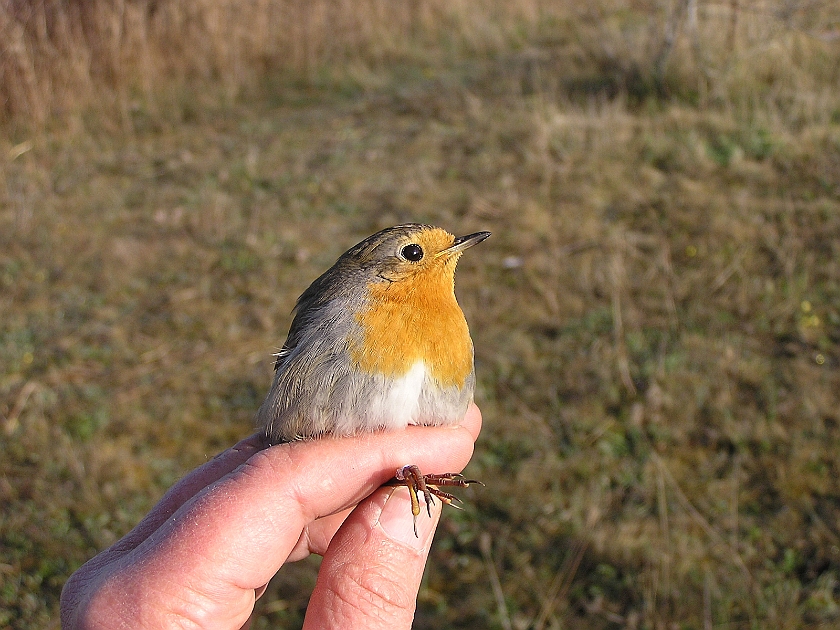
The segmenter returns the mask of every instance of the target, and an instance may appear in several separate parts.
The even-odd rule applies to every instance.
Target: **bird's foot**
[[[428,514],[431,518],[431,506],[434,502],[434,496],[438,497],[443,503],[459,509],[460,499],[450,493],[440,490],[437,486],[467,487],[473,484],[485,485],[478,480],[468,479],[458,473],[448,473],[423,475],[417,465],[407,465],[397,469],[394,478],[386,485],[399,486],[405,485],[409,491],[414,521],[414,530],[417,537],[416,520],[421,511],[419,499],[419,494],[423,495]]]

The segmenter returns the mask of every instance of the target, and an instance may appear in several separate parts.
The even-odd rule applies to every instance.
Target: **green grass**
[[[274,82],[246,100],[184,93],[158,112],[137,107],[126,128],[89,113],[76,128],[4,140],[0,200],[0,550],[0,627],[57,628],[57,598],[68,573],[127,531],[178,477],[252,431],[252,417],[270,383],[272,352],[283,343],[295,297],[347,247],[380,228],[408,220],[436,223],[456,233],[490,229],[495,236],[458,265],[457,292],[473,332],[484,430],[469,472],[488,485],[465,492],[466,512],[446,512],[420,596],[416,628],[515,627],[519,628],[789,628],[834,626],[840,619],[840,263],[840,99],[825,64],[837,62],[836,47],[802,60],[810,40],[791,37],[772,51],[801,82],[781,85],[757,73],[748,86],[715,84],[705,100],[689,98],[694,85],[676,65],[667,94],[632,92],[626,75],[583,58],[576,74],[568,65],[583,26],[549,22],[524,55],[515,50],[415,66],[382,67],[362,81]],[[261,603],[260,627],[299,624],[317,563],[284,568]],[[505,597],[501,604],[493,596],[489,576],[496,573]]]

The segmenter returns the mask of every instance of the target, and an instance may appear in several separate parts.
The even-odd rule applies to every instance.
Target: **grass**
[[[217,50],[239,40],[213,40],[217,65],[201,79],[198,50],[176,72],[159,60],[144,70],[128,65],[121,84],[97,72],[74,79],[102,97],[98,105],[50,93],[33,117],[8,109],[0,151],[0,432],[0,627],[57,628],[57,598],[68,573],[127,531],[179,476],[252,430],[252,416],[270,382],[271,354],[283,341],[295,297],[344,250],[376,229],[407,220],[432,221],[460,234],[488,228],[495,236],[460,263],[456,289],[473,331],[484,430],[470,471],[489,487],[465,493],[469,509],[445,514],[420,596],[417,628],[830,628],[840,620],[840,370],[840,101],[831,3],[781,16],[773,5],[740,4],[734,50],[725,49],[731,17],[724,6],[702,5],[695,30],[685,16],[670,50],[664,43],[670,13],[649,5],[596,4],[583,9],[547,3],[540,14],[523,1],[514,14],[487,3],[461,32],[462,7],[437,27],[438,5],[426,2],[414,28],[404,14],[378,42],[310,52],[310,64],[278,69],[280,53],[237,83],[235,64]],[[318,562],[313,560],[282,570],[263,601],[257,627],[299,625]]]

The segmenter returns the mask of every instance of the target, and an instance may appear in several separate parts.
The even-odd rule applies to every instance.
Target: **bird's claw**
[[[458,509],[463,509],[455,502],[462,502],[455,496],[441,490],[437,486],[467,487],[472,484],[485,485],[479,481],[466,478],[459,473],[448,473],[423,475],[417,465],[406,465],[396,470],[395,477],[388,485],[405,485],[409,491],[414,521],[414,528],[415,536],[418,536],[416,525],[417,517],[421,511],[419,499],[419,494],[423,495],[429,517],[431,517],[431,507],[434,503],[435,495],[444,503]]]

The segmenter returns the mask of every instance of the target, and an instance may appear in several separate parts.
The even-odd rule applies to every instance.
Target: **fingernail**
[[[428,516],[422,494],[420,498],[421,512],[416,521],[417,535],[415,535],[414,524],[409,493],[407,488],[399,487],[394,490],[385,503],[379,518],[379,522],[384,532],[391,538],[413,549],[422,550],[426,548],[434,534],[440,511],[432,509],[432,518]]]

